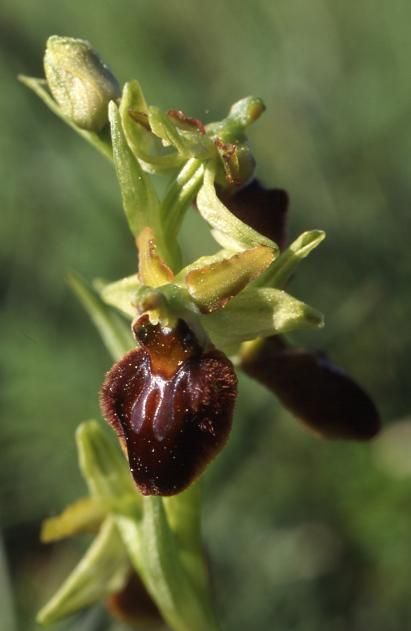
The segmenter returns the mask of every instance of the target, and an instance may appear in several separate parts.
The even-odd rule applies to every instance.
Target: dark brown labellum
[[[380,418],[374,403],[361,387],[339,368],[330,362],[322,352],[313,353],[302,349],[288,347],[279,336],[264,339],[260,346],[243,358],[242,367],[246,373],[270,389],[290,411],[317,433],[329,438],[364,440],[374,437],[380,429]]]
[[[231,363],[222,352],[212,349],[204,352],[186,323],[180,319],[175,329],[151,324],[147,316],[142,316],[134,326],[134,334],[142,347],[129,351],[107,374],[101,390],[101,404],[104,416],[116,431],[127,451],[131,471],[134,479],[141,492],[146,495],[172,495],[180,492],[192,482],[224,445],[230,431],[237,388],[237,379]]]
[[[257,179],[253,179],[248,185],[231,195],[225,191],[219,191],[219,197],[234,215],[258,232],[272,240],[282,249],[285,247],[286,239],[286,226],[288,203],[288,194],[283,189],[267,189],[261,185]]]

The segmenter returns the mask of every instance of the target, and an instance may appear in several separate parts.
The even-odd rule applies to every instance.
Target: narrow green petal
[[[19,79],[24,85],[30,89],[46,104],[48,108],[89,143],[91,144],[108,159],[112,160],[112,149],[110,140],[107,136],[104,131],[98,134],[94,132],[88,131],[80,128],[66,116],[62,112],[58,105],[51,95],[47,87],[47,81],[43,79],[34,78],[23,75],[19,75]]]
[[[125,584],[130,568],[130,564],[126,550],[113,519],[107,517],[98,534],[82,559],[47,605],[41,609],[36,619],[40,624],[48,625],[97,601],[112,593],[119,591]]]
[[[156,288],[170,282],[174,279],[174,275],[172,271],[158,253],[157,245],[153,229],[147,226],[141,232],[137,240],[139,259],[139,277],[144,284],[150,287]]]
[[[258,246],[238,253],[228,258],[220,260],[188,272],[185,278],[185,283],[192,298],[203,313],[210,313],[222,308],[248,284],[266,270],[275,257],[272,249],[265,246]]]

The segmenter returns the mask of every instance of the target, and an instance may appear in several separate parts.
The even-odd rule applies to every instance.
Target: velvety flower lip
[[[371,439],[379,432],[381,425],[379,414],[372,400],[360,386],[340,368],[330,362],[324,353],[289,347],[279,336],[267,338],[252,352],[243,358],[242,367],[246,373],[270,389],[291,412],[306,424],[316,433],[328,438],[363,440]]]
[[[127,353],[107,374],[101,390],[101,405],[104,416],[116,431],[127,452],[132,475],[141,492],[146,495],[173,495],[183,490],[202,472],[205,467],[224,445],[231,428],[233,411],[237,390],[237,380],[232,364],[223,353],[215,349],[203,350],[191,330],[183,320],[179,320],[175,328],[168,328],[158,324],[152,325],[147,316],[141,316],[134,325],[134,333],[141,346]]]
[[[258,179],[254,178],[251,182],[230,196],[229,192],[223,190],[219,191],[219,196],[221,200],[229,209],[232,213],[245,223],[261,234],[276,242],[282,250],[286,243],[286,229],[287,213],[289,202],[289,198],[286,191],[278,188],[268,189],[261,184]]]

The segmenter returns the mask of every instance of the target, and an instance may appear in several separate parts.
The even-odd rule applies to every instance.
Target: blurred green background
[[[268,111],[249,133],[258,161],[258,175],[266,184],[284,187],[291,193],[290,238],[309,228],[324,228],[329,238],[302,267],[290,291],[326,313],[326,329],[296,340],[324,349],[367,387],[378,403],[387,428],[371,446],[319,441],[306,432],[263,389],[242,378],[236,422],[228,447],[207,472],[204,527],[224,631],[285,631],[404,631],[411,628],[411,437],[410,338],[411,294],[410,207],[411,109],[411,4],[406,0],[393,2],[316,0],[207,0],[115,0],[51,1],[3,0],[0,19],[1,85],[1,323],[0,529],[0,591],[1,631],[34,630],[33,614],[74,564],[84,543],[74,541],[46,547],[38,543],[39,522],[85,492],[77,467],[73,433],[79,421],[98,415],[97,390],[111,362],[92,326],[65,283],[66,272],[75,270],[85,277],[115,279],[135,271],[135,251],[122,214],[119,193],[112,168],[15,79],[18,73],[42,76],[42,53],[46,38],[53,33],[90,39],[121,80],[139,78],[149,102],[210,121],[223,116],[232,102],[250,93],[263,97]],[[55,627],[60,630],[112,631],[121,629],[98,607]],[[202,253],[205,230],[192,212],[184,231],[187,257]]]

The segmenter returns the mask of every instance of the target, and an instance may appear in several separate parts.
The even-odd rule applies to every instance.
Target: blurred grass
[[[122,81],[136,77],[141,81],[148,100],[163,107],[177,107],[207,121],[223,116],[233,101],[252,92],[263,97],[268,111],[251,132],[260,177],[268,184],[286,187],[291,194],[290,237],[307,228],[325,228],[328,241],[304,264],[291,290],[325,312],[328,326],[321,332],[297,338],[314,346],[325,347],[375,396],[387,424],[408,415],[411,407],[410,375],[411,256],[407,238],[411,231],[410,209],[411,101],[409,61],[411,5],[404,0],[377,5],[369,0],[354,4],[327,0],[200,2],[185,0],[91,2],[3,0],[0,22],[2,212],[0,284],[2,333],[1,402],[0,514],[20,628],[34,629],[33,611],[53,589],[61,568],[74,563],[80,549],[74,544],[45,548],[36,543],[40,518],[55,512],[84,491],[77,469],[73,433],[78,421],[98,414],[96,392],[110,361],[90,323],[63,281],[68,271],[114,279],[133,272],[136,257],[122,214],[117,186],[110,165],[57,120],[15,78],[19,72],[40,76],[43,44],[52,32],[90,39]],[[373,447],[319,442],[296,425],[261,388],[244,379],[235,428],[228,447],[208,473],[205,530],[214,568],[216,589],[225,629],[320,631],[358,630],[401,631],[411,627],[411,478],[395,478]],[[202,250],[206,232],[193,213],[185,226],[184,243],[190,258]],[[63,629],[113,629],[100,608],[57,627]]]

